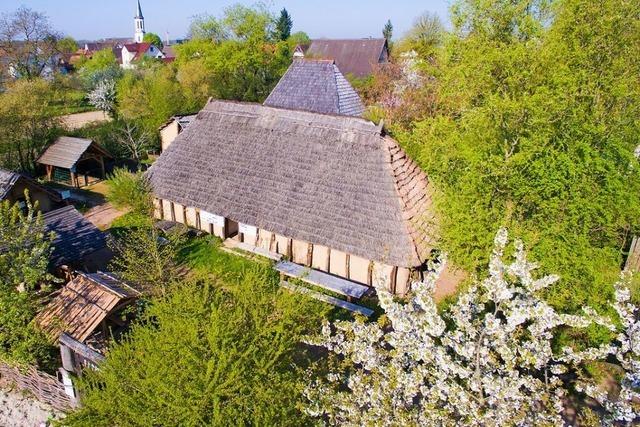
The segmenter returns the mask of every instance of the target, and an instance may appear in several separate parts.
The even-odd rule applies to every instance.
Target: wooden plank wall
[[[406,294],[410,289],[411,270],[407,268],[400,268],[369,260],[324,246],[290,238],[266,230],[258,229],[256,235],[241,236],[245,242],[282,255],[295,263],[303,265],[341,277],[371,286],[375,283],[384,282],[389,290],[400,295]],[[184,207],[176,203],[165,200],[157,199],[154,201],[156,218],[183,223],[191,227],[196,228],[224,239],[226,238],[224,227],[215,226],[201,223],[198,208]]]

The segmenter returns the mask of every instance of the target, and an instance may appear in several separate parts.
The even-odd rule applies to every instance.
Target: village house
[[[61,195],[57,192],[45,187],[26,175],[0,168],[0,201],[7,201],[25,206],[26,202],[25,191],[28,191],[29,200],[35,205],[37,203],[38,209],[44,213],[48,212],[58,207],[62,206],[63,200]]]
[[[359,96],[337,67],[334,60],[323,60],[295,59],[291,65],[267,98],[263,104],[267,106],[329,114],[352,116],[362,116],[365,109]]]
[[[433,249],[433,214],[431,208],[431,184],[422,171],[381,127],[361,118],[313,113],[253,104],[213,100],[209,102],[191,123],[187,131],[180,134],[149,170],[148,175],[155,197],[155,214],[157,218],[179,222],[226,239],[233,239],[243,245],[281,256],[292,262],[279,269],[298,276],[301,267],[326,279],[339,277],[341,286],[363,288],[382,282],[393,292],[404,295],[409,290],[411,279],[420,277]]]
[[[62,136],[49,146],[37,160],[37,164],[44,166],[48,180],[64,183],[76,187],[86,186],[105,178],[106,170],[105,162],[112,158],[111,154],[105,149],[90,139]]]
[[[346,77],[364,78],[373,74],[377,67],[388,62],[389,58],[389,53],[387,40],[383,38],[367,38],[363,39],[319,39],[313,40],[308,47],[304,46],[298,46],[294,53],[294,58],[333,59],[340,70]]]

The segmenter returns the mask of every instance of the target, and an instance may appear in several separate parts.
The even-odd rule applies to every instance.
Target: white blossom
[[[98,82],[95,87],[87,96],[90,104],[96,108],[105,112],[110,113],[114,111],[116,99],[116,90],[115,81],[110,79],[105,79]]]
[[[528,261],[522,244],[516,241],[514,261],[506,264],[503,260],[508,238],[506,230],[500,230],[496,237],[488,277],[461,294],[454,305],[440,313],[432,296],[436,281],[444,263],[435,266],[422,282],[413,283],[411,296],[406,303],[398,302],[383,285],[375,285],[380,305],[386,314],[383,321],[367,323],[363,320],[325,324],[320,335],[308,341],[325,347],[340,357],[341,368],[324,379],[314,379],[304,392],[308,400],[307,413],[328,421],[332,425],[358,426],[539,425],[564,425],[562,417],[567,396],[575,391],[600,403],[604,424],[631,423],[638,419],[638,410],[632,402],[640,398],[640,324],[637,319],[637,308],[630,304],[624,276],[616,286],[616,297],[612,305],[619,316],[620,329],[609,319],[586,306],[582,314],[560,314],[542,299],[539,292],[558,280],[557,276],[534,277],[535,264]],[[616,340],[602,346],[578,350],[566,348],[555,354],[550,344],[558,327],[582,328],[596,324],[617,332]],[[616,360],[624,372],[619,394],[613,397],[582,375],[584,362]]]

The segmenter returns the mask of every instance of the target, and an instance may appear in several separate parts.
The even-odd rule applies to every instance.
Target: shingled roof
[[[381,128],[363,119],[282,109],[252,104],[218,101],[210,101],[191,124],[158,159],[147,174],[157,197],[200,209],[289,237],[322,245],[358,256],[392,265],[407,267],[419,266],[429,256],[432,245],[432,215],[430,211],[430,185],[426,177],[393,140],[382,135]]]
[[[0,200],[5,199],[8,194],[14,186],[20,177],[18,173],[0,168]]]
[[[36,321],[46,334],[57,339],[63,331],[80,342],[84,342],[105,318],[122,306],[123,302],[132,300],[141,294],[109,273],[98,272],[92,274],[80,273],[66,285],[61,290],[43,310],[36,316]]]
[[[294,60],[294,61],[265,101],[264,105],[276,107],[309,111],[327,114],[336,114],[354,116],[361,116],[364,111],[364,107],[358,95],[339,70],[333,60],[301,60]]]
[[[103,155],[111,157],[108,152],[90,139],[61,136],[54,143],[49,146],[36,162],[38,163],[68,169],[72,168],[81,158],[84,153],[91,148],[101,152]]]
[[[372,74],[374,70],[375,65],[383,62],[387,62],[387,43],[386,39],[321,39],[313,40],[305,53],[305,56],[322,59],[333,59],[340,70],[345,76],[351,74],[357,77],[364,77]]]
[[[15,185],[22,180],[29,186],[36,187],[40,190],[48,194],[51,199],[56,202],[60,202],[62,199],[59,193],[55,191],[42,186],[31,178],[19,173],[0,168],[0,201],[4,200],[9,194]]]
[[[72,264],[99,250],[106,248],[107,242],[105,234],[102,232],[86,219],[72,206],[68,206],[49,212],[43,215],[43,219],[47,233],[53,232],[55,236],[52,243],[53,249],[51,256],[51,265],[55,267],[67,264]]]

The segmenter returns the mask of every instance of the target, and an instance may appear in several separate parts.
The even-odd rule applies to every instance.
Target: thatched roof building
[[[359,96],[340,71],[333,60],[314,60],[294,59],[292,64],[265,101],[264,105],[283,108],[308,111],[326,114],[332,114],[352,116],[361,116],[364,111],[364,106]]]
[[[37,182],[26,175],[0,168],[0,201],[7,200],[12,203],[20,203],[25,201],[25,190],[28,190],[30,200],[33,203],[37,202],[39,209],[43,212],[47,212],[59,206],[62,201],[62,197],[58,192],[44,187]]]
[[[410,270],[420,267],[430,255],[433,239],[430,188],[429,180],[392,139],[384,135],[381,128],[363,119],[281,109],[253,104],[211,101],[150,169],[149,176],[157,201],[157,216],[198,227],[226,238],[239,233],[241,239],[286,255],[294,261],[366,284],[374,280],[372,271],[379,267],[404,284],[408,283]]]
[[[70,183],[72,186],[80,187],[81,183],[80,177],[83,176],[85,186],[97,178],[105,178],[105,159],[111,159],[112,157],[108,151],[93,141],[89,139],[62,136],[47,148],[42,155],[38,158],[37,163],[46,167],[47,179]]]

